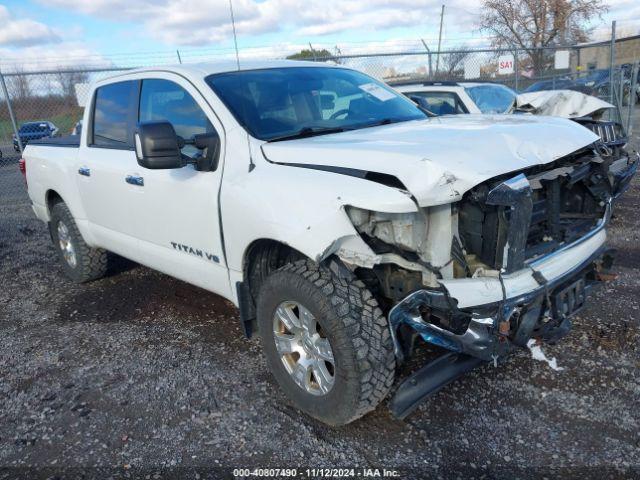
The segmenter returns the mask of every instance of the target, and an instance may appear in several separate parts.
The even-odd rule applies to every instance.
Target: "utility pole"
[[[443,19],[443,18],[445,6],[443,3],[441,10],[440,25],[439,31],[438,50],[436,61],[436,74],[438,73],[439,67],[440,58],[441,42],[442,37]]]

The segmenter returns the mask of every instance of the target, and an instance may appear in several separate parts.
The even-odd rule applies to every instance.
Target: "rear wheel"
[[[374,409],[388,394],[395,377],[395,358],[388,324],[375,299],[360,280],[341,278],[307,259],[280,268],[266,279],[260,290],[257,305],[258,325],[267,362],[280,386],[297,408],[330,425],[345,425]]]
[[[65,203],[59,201],[51,209],[51,219],[49,226],[52,240],[61,260],[63,268],[68,277],[79,284],[103,277],[107,269],[107,250],[92,248],[86,244],[76,224],[70,211]]]

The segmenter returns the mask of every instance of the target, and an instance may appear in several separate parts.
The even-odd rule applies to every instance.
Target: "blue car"
[[[53,137],[57,135],[59,130],[51,121],[37,121],[35,122],[27,122],[22,124],[19,129],[18,134],[23,148],[27,145],[29,141]],[[15,134],[13,134],[13,146],[15,151],[19,152],[20,148],[18,140]]]
[[[574,81],[568,78],[555,78],[557,79],[541,80],[531,85],[522,92],[525,93],[552,90],[559,90],[564,89],[577,91],[589,95],[595,94],[592,87],[587,85],[583,82]]]
[[[593,70],[586,75],[575,80],[575,85],[583,85],[593,89],[598,96],[605,96],[609,94],[609,87],[610,81],[609,77],[610,73],[609,70],[603,69],[598,70]]]

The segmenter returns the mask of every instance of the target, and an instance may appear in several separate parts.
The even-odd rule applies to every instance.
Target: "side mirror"
[[[197,158],[195,162],[195,170],[207,172],[216,170],[218,166],[220,154],[220,138],[217,132],[213,131],[205,134],[198,134],[193,137],[193,145],[198,149],[203,150],[202,155]]]
[[[181,153],[181,142],[170,122],[162,121],[160,122],[145,122],[139,123],[135,132],[135,150],[138,163],[142,167],[150,169],[172,169],[185,167],[186,163]]]

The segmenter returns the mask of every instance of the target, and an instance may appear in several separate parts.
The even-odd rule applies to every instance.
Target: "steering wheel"
[[[330,116],[330,120],[334,120],[338,118],[340,116],[349,114],[349,109],[342,109],[335,112]]]

